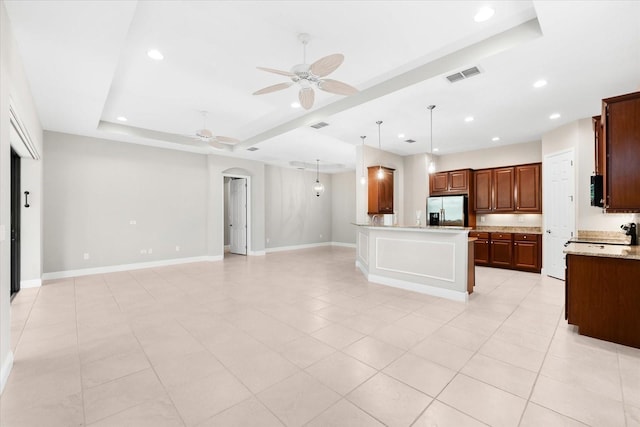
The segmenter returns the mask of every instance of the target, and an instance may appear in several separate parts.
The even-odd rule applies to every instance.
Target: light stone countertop
[[[627,259],[634,260],[640,260],[640,246],[613,245],[609,244],[577,243],[571,243],[566,246],[563,252],[567,254],[574,255],[595,256]]]
[[[352,223],[353,225],[364,228],[394,231],[406,231],[429,232],[453,232],[470,231],[473,229],[469,227],[449,226],[428,226],[420,225],[422,226],[414,225],[378,225],[363,223]]]
[[[542,231],[540,227],[526,227],[504,226],[476,226],[473,231],[480,232],[490,232],[513,233],[538,234],[542,234]]]

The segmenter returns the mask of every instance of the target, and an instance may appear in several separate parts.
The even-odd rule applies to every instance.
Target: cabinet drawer
[[[493,232],[495,233],[491,233],[491,239],[494,240],[511,240],[512,238],[512,233],[497,233]]]
[[[489,233],[487,232],[480,232],[470,231],[469,233],[469,237],[475,237],[481,239],[489,239]]]
[[[533,242],[537,241],[538,235],[536,234],[527,234],[517,233],[515,234],[514,235],[514,241],[533,241]]]

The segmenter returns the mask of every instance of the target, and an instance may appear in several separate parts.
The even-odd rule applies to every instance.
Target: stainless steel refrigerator
[[[442,196],[440,197],[428,197],[427,202],[427,219],[429,225],[452,226],[468,226],[468,214],[467,216],[468,201],[467,196]]]

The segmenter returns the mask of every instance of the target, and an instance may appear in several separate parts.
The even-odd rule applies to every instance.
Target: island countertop
[[[449,226],[407,225],[378,225],[363,223],[351,223],[354,225],[360,227],[378,230],[408,231],[429,232],[467,232],[472,230],[472,227]]]

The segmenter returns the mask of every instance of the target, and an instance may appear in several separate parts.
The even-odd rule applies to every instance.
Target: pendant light
[[[366,181],[366,177],[364,173],[365,164],[364,159],[364,150],[365,140],[366,136],[359,136],[362,140],[362,151],[361,155],[362,159],[362,165],[361,176],[360,181],[361,185],[365,185],[367,180]]]
[[[428,173],[431,174],[435,172],[436,170],[435,163],[433,159],[433,109],[437,106],[433,105],[430,105],[427,107],[430,111],[430,162],[428,168]]]
[[[379,169],[377,172],[377,179],[380,180],[384,179],[384,172],[381,165],[379,165]],[[380,121],[377,121],[376,124],[378,125],[379,143],[379,150],[382,151],[381,148],[381,138],[380,133],[381,135],[380,129],[380,125],[384,122]]]
[[[323,193],[325,188],[323,184],[319,182],[319,159],[316,160],[317,164],[317,174],[315,183],[313,185],[312,190],[316,195],[318,198]]]

